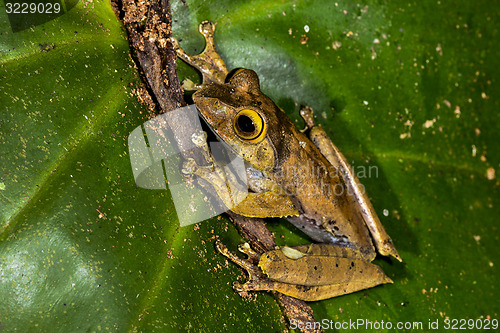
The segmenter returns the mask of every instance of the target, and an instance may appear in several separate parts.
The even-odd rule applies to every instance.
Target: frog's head
[[[238,69],[231,72],[226,79],[225,84],[210,83],[193,95],[193,99],[202,116],[217,135],[237,152],[241,154],[243,158],[255,168],[262,171],[268,171],[280,164],[280,159],[277,155],[277,151],[282,154],[286,139],[284,127],[293,126],[286,115],[265,95],[260,90],[259,80],[257,75],[254,71],[246,69]]]

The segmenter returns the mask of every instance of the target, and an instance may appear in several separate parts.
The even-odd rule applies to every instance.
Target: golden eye
[[[244,109],[239,111],[234,120],[233,126],[236,133],[240,138],[251,143],[255,143],[259,142],[263,139],[265,135],[267,130],[265,121],[259,113],[253,110],[249,109]]]

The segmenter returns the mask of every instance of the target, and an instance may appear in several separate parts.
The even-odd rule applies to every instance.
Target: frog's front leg
[[[311,140],[335,169],[339,171],[344,180],[352,199],[355,203],[353,206],[358,208],[370,232],[379,253],[386,256],[392,256],[402,262],[402,260],[393,244],[391,239],[380,221],[362,185],[344,156],[334,144],[320,125],[315,125],[313,118],[313,110],[309,107],[302,107],[300,113],[306,124],[306,126],[309,130],[309,136]]]
[[[193,174],[200,177],[212,185],[217,195],[228,209],[237,214],[249,217],[285,217],[299,215],[297,210],[289,197],[281,193],[275,192],[271,190],[259,192],[247,192],[247,188],[243,191],[238,183],[234,174],[227,168],[224,169],[216,163],[214,163],[213,158],[206,142],[206,133],[194,133],[192,140],[204,153],[207,160],[212,163],[207,166],[199,166],[193,159],[189,159],[183,164],[182,171],[185,174]]]
[[[392,282],[379,267],[363,259],[363,255],[356,250],[349,248],[344,248],[323,244],[314,244],[292,248],[286,247],[264,253],[258,260],[258,267],[256,263],[258,255],[249,248],[248,244],[239,247],[240,251],[248,255],[248,259],[242,259],[230,252],[219,240],[216,244],[218,251],[247,271],[249,277],[248,281],[243,284],[236,282],[232,286],[238,291],[277,291],[286,295],[307,301],[316,301],[346,294],[376,286],[380,284]]]

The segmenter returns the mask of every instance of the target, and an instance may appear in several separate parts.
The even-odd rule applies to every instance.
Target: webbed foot
[[[189,55],[180,47],[176,39],[172,37],[171,41],[178,56],[180,58],[187,63],[199,70],[203,76],[203,81],[202,85],[189,85],[188,88],[198,89],[210,82],[215,82],[221,84],[223,84],[228,73],[227,69],[224,62],[215,48],[214,38],[215,28],[215,24],[209,21],[203,21],[199,26],[199,32],[204,36],[206,43],[205,49],[199,55]]]
[[[259,259],[260,255],[250,248],[247,242],[243,244],[238,247],[238,249],[249,257],[247,259],[243,259],[239,257],[234,253],[230,251],[221,241],[217,240],[215,244],[217,251],[239,266],[245,270],[248,275],[248,279],[245,283],[233,282],[233,288],[239,292],[255,290],[254,283],[265,279],[262,272],[258,266],[256,265]]]

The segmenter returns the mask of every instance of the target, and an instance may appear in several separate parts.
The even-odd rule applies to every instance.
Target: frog
[[[291,247],[284,246],[262,253],[256,253],[246,242],[237,248],[247,256],[243,259],[229,250],[219,239],[214,246],[223,255],[246,271],[248,278],[245,283],[234,282],[233,288],[240,293],[255,291],[274,291],[306,301],[318,301],[393,282],[378,265],[372,263],[377,254],[402,260],[376,213],[364,188],[342,153],[334,144],[320,124],[315,124],[313,110],[308,106],[301,107],[300,114],[305,124],[305,129],[298,129],[285,112],[260,90],[260,82],[257,73],[251,69],[239,68],[229,71],[216,49],[214,40],[215,24],[205,20],[198,27],[205,39],[206,47],[199,55],[189,55],[179,45],[175,37],[171,39],[178,57],[200,71],[204,77],[200,85],[188,84],[183,87],[196,90],[191,97],[201,116],[218,138],[234,150],[245,161],[248,189],[240,203],[234,204],[231,188],[227,184],[231,177],[222,173],[215,163],[207,166],[199,166],[191,159],[185,162],[181,172],[198,176],[212,184],[220,198],[232,212],[243,216],[261,218],[285,218],[314,241],[310,244]]]

